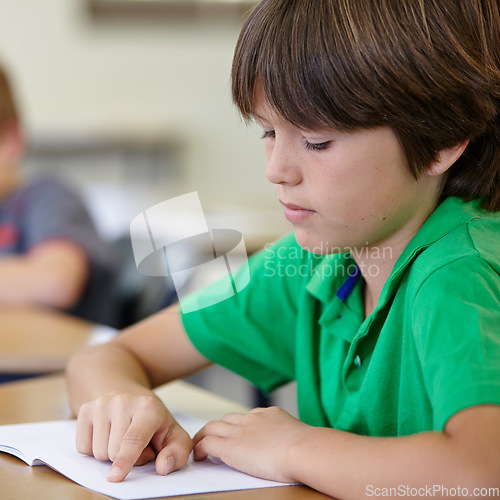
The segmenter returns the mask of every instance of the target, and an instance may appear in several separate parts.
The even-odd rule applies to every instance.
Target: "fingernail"
[[[174,468],[175,464],[174,458],[172,456],[168,456],[166,460],[165,475],[166,475],[172,472]]]
[[[107,480],[110,481],[116,481],[119,477],[121,473],[119,468],[118,467],[112,466],[109,472],[108,471]]]

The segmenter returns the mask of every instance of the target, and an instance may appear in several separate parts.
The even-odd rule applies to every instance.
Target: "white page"
[[[210,458],[202,462],[194,462],[190,456],[188,464],[182,469],[166,476],[159,476],[155,470],[154,462],[138,467],[134,467],[132,471],[122,483],[110,483],[105,479],[110,467],[110,462],[101,462],[92,457],[80,455],[75,449],[75,434],[76,422],[68,420],[28,424],[6,425],[0,426],[0,450],[17,456],[31,465],[34,460],[38,459],[79,484],[103,494],[122,500],[131,500],[188,494],[279,486],[284,484],[256,478],[230,468],[219,460]],[[202,420],[176,413],[175,417],[192,437],[204,423]],[[24,455],[14,452],[13,449],[22,451]],[[39,461],[32,465],[40,465]]]

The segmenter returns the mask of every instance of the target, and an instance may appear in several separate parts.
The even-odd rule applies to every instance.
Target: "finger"
[[[222,417],[221,421],[232,424],[239,424],[242,422],[246,415],[241,413],[229,413]]]
[[[92,413],[92,409],[90,405],[87,404],[82,406],[78,414],[76,425],[76,437],[75,439],[77,451],[82,454],[92,456],[92,442],[93,436]]]
[[[250,414],[255,413],[259,413],[268,411],[270,408],[274,408],[272,407],[256,407],[249,411]]]
[[[183,467],[187,462],[193,447],[193,443],[187,432],[176,423],[172,428],[167,438],[167,442],[165,446],[158,454],[156,461],[156,469],[159,475],[166,475]]]
[[[109,459],[114,462],[118,455],[123,438],[125,434],[129,428],[131,424],[131,419],[127,417],[124,417],[117,420],[114,420],[111,426],[109,435],[108,452]]]
[[[107,477],[108,481],[113,482],[120,482],[126,477],[141,455],[150,441],[152,436],[151,431],[145,430],[145,426],[133,420],[122,439],[119,451]]]
[[[221,437],[227,437],[231,432],[233,425],[229,423],[220,421],[210,421],[203,427],[197,432],[193,439],[194,447],[200,441],[206,437],[211,435]]]
[[[105,417],[94,419],[93,427],[92,444],[92,453],[96,459],[105,461],[109,459],[108,450],[109,436],[111,425],[110,421]]]
[[[198,442],[195,446],[193,450],[193,459],[198,461],[199,460],[204,460],[210,455],[218,458],[222,458],[222,453],[226,438],[211,435],[205,437]]]

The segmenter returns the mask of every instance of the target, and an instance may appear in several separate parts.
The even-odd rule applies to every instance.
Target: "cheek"
[[[387,164],[382,166],[367,158],[364,164],[358,162],[345,164],[346,168],[332,170],[325,169],[317,172],[314,181],[315,186],[310,185],[310,192],[314,194],[314,198],[321,203],[322,207],[317,207],[326,214],[346,220],[346,224],[361,223],[367,223],[375,217],[383,218],[391,208],[399,204],[401,196],[409,193],[410,185],[415,181],[396,169],[399,165],[389,168]]]

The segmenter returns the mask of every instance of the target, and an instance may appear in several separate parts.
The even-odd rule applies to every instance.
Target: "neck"
[[[364,279],[363,299],[364,303],[364,310],[365,320],[373,311],[377,303],[382,290],[397,260],[406,246],[407,243],[400,248],[396,248],[392,246],[372,247],[365,247],[353,253],[353,257],[357,264]]]
[[[355,261],[359,268],[364,280],[364,289],[363,294],[365,319],[372,313],[375,308],[383,288],[390,275],[397,260],[428,217],[430,213],[418,221],[413,221],[412,227],[402,233],[400,233],[398,239],[394,238],[389,239],[376,245],[368,246],[358,249],[352,252]]]
[[[18,169],[7,169],[0,173],[0,200],[5,198],[14,191],[16,190],[21,183],[22,176]]]

